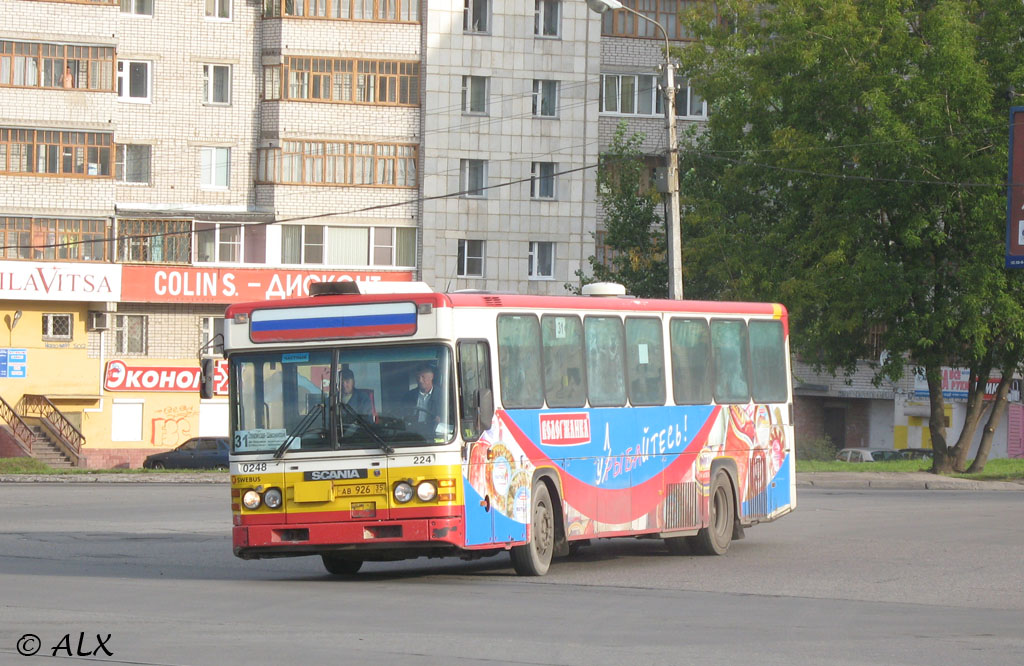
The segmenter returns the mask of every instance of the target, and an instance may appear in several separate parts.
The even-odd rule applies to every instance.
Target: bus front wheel
[[[709,502],[709,523],[707,527],[701,529],[695,537],[689,542],[695,553],[706,555],[724,555],[728,549],[732,539],[735,515],[734,498],[728,474],[720,469],[715,475],[711,488],[711,494]]]
[[[530,541],[526,545],[512,547],[511,558],[516,574],[524,576],[541,576],[546,574],[549,568],[554,550],[555,520],[550,494],[544,481],[538,481],[534,486],[532,494],[532,513]]]
[[[329,573],[342,576],[353,575],[357,573],[363,564],[361,560],[343,558],[333,553],[322,553],[321,556],[324,566]]]

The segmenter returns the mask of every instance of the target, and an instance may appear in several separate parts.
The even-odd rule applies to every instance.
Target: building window
[[[549,37],[558,37],[559,33],[561,0],[535,0],[534,31],[534,36]]]
[[[265,18],[278,17],[366,21],[419,22],[419,0],[381,0],[375,3],[371,0],[353,2],[349,0],[263,0],[263,14]]]
[[[78,177],[110,178],[111,174],[113,143],[111,134],[105,133],[5,128],[0,128],[0,173],[20,175],[44,175]]]
[[[676,115],[694,118],[706,118],[708,114],[707,102],[690,87],[687,81],[687,85],[680,87],[676,97]],[[658,112],[663,115],[664,111],[661,105],[661,100],[659,95]]]
[[[123,219],[118,221],[117,248],[117,259],[122,262],[149,263],[167,263],[188,264],[191,260],[191,246],[192,226],[190,221],[174,220],[127,220]]]
[[[200,186],[205,189],[228,189],[230,180],[230,160],[231,152],[230,148],[218,147],[200,147]]]
[[[552,162],[532,162],[530,188],[530,194],[531,198],[540,199],[551,199],[555,198],[555,181],[557,168],[557,164]]]
[[[371,265],[378,266],[415,266],[416,228],[390,227],[374,227],[370,229],[371,235]]]
[[[116,147],[115,180],[127,183],[136,183],[149,184],[151,172],[151,146],[147,145],[119,144]]]
[[[598,230],[595,235],[595,258],[598,263],[608,268],[612,268],[614,258],[617,256],[618,252],[608,244],[608,232],[604,230]]]
[[[282,229],[282,264],[325,264],[333,266],[415,266],[416,248],[416,233],[414,228],[394,227],[346,227],[315,225],[283,225]]]
[[[553,269],[554,265],[555,242],[539,242],[533,241],[529,243],[528,266],[528,277],[536,279],[549,279],[553,277],[554,273]]]
[[[604,74],[602,78],[599,107],[601,113],[629,115],[663,116],[665,112],[664,99],[658,88],[658,79],[655,75],[643,74]],[[707,103],[686,84],[679,88],[676,98],[676,115],[680,117],[707,118]]]
[[[490,15],[490,0],[464,0],[464,7],[463,28],[464,32],[481,33],[487,33],[490,29],[489,19]]]
[[[207,18],[229,20],[231,19],[231,12],[232,0],[205,0],[205,15]]]
[[[679,18],[680,12],[686,11],[703,0],[622,0],[622,4],[660,23],[664,28],[669,40],[686,40],[694,38],[682,24]],[[633,37],[655,39],[664,39],[661,33],[651,21],[644,20],[625,10],[616,10],[603,13],[602,22],[602,35],[624,37]]]
[[[323,264],[324,250],[324,225],[282,225],[281,230],[282,237],[281,246],[282,250],[281,263],[286,264]]]
[[[224,65],[203,64],[202,68],[203,90],[203,104],[228,105],[231,101],[231,65]]]
[[[468,114],[473,114],[486,115],[488,111],[487,107],[488,85],[489,81],[488,77],[478,76],[462,76],[462,112]]]
[[[539,117],[555,117],[557,114],[557,104],[558,82],[551,80],[533,80],[532,115]]]
[[[417,147],[410,144],[371,144],[340,142],[285,140],[280,147],[258,149],[257,182],[265,183],[337,186],[376,186],[409,188],[417,186]]]
[[[602,81],[600,101],[600,112],[605,113],[612,113],[628,115],[654,115],[660,112],[660,106],[658,100],[660,96],[655,75],[640,74],[602,75]]]
[[[223,334],[219,337],[217,336],[218,330],[223,331],[223,326],[224,318],[216,316],[202,316],[200,319],[200,348],[204,353],[213,354],[223,354]]]
[[[484,250],[485,242],[481,240],[472,240],[460,239],[458,242],[458,258],[457,275],[461,277],[483,277],[484,261]]]
[[[121,12],[131,14],[152,16],[153,12],[153,0],[120,0],[120,4]]]
[[[487,161],[476,159],[462,159],[460,162],[460,188],[462,196],[469,197],[485,197],[487,184]]]
[[[0,258],[12,259],[78,261],[102,261],[106,259],[106,220],[33,218],[27,217],[0,217]]]
[[[144,61],[118,60],[117,65],[117,91],[119,100],[138,103],[150,103],[151,73],[151,62]]]
[[[195,222],[196,235],[196,261],[204,263],[212,262],[235,263],[241,262],[242,254],[242,227],[238,224],[222,224]]]
[[[283,64],[264,66],[264,100],[299,100],[316,102],[349,103],[395,106],[419,106],[419,62],[397,61],[386,61],[298,56],[286,56]]]
[[[42,335],[44,340],[59,340],[66,341],[72,339],[72,334],[73,314],[42,314]]]
[[[38,87],[50,89],[72,89],[102,91],[114,90],[114,71],[115,51],[113,47],[67,45],[63,44],[28,43],[0,40],[0,86],[11,87]]]
[[[123,354],[136,354],[145,355],[147,351],[147,317],[143,315],[126,315],[116,314],[114,318],[114,353]]]

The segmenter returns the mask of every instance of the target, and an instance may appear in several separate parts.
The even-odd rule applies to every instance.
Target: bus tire
[[[700,529],[698,533],[690,543],[693,549],[697,554],[708,555],[722,555],[727,552],[732,538],[735,515],[734,499],[731,484],[728,473],[720,469],[716,474],[711,486],[711,495],[709,499],[709,523],[707,527]]]
[[[512,547],[511,554],[513,566],[517,574],[523,576],[544,576],[549,569],[554,549],[555,519],[550,494],[544,481],[537,481],[533,487],[532,498],[530,541],[526,545]]]
[[[362,560],[351,559],[340,557],[336,554],[332,553],[322,553],[321,558],[326,569],[331,575],[348,576],[356,574],[363,564]]]

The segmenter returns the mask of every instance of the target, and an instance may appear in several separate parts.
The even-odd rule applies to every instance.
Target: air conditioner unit
[[[97,331],[108,330],[110,327],[111,314],[106,312],[89,312],[88,323],[88,330]]]

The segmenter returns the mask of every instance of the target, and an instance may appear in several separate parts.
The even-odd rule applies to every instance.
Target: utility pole
[[[665,221],[667,253],[669,278],[668,283],[670,299],[681,300],[683,296],[680,219],[678,161],[678,145],[676,131],[675,97],[676,93],[674,70],[669,51],[669,40],[665,28],[657,21],[624,5],[618,0],[586,0],[588,7],[599,15],[609,10],[623,10],[655,25],[661,32],[665,40],[664,67],[666,76],[663,91],[666,97],[667,145],[667,167],[666,172],[669,201],[667,217]]]

